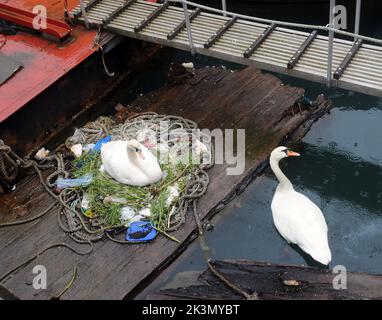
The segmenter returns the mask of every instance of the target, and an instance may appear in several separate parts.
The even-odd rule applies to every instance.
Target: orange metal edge
[[[17,24],[28,28],[33,29],[33,21],[37,15],[30,11],[17,8],[4,3],[0,3],[0,18],[5,20],[9,22],[12,22]],[[63,39],[70,34],[71,30],[70,26],[64,22],[48,18],[46,20],[46,29],[42,30],[45,33],[53,36],[59,39]]]
[[[13,36],[7,36],[6,44],[1,49],[1,53],[23,64],[23,68],[0,87],[0,123],[10,116],[68,72],[88,57],[97,49],[93,47],[93,43],[96,32],[80,27],[76,27],[72,32],[72,37],[70,41],[62,44],[36,36],[23,33],[19,33]],[[38,4],[47,6],[48,18],[64,21],[64,0],[55,1],[47,0],[0,0],[0,2],[25,10],[32,10],[33,6]],[[78,4],[79,0],[68,0],[68,5],[69,9],[73,8]]]

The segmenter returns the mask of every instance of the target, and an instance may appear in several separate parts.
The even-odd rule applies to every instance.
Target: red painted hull
[[[71,38],[62,43],[21,32],[13,36],[7,36],[6,43],[1,49],[2,54],[15,60],[23,65],[23,68],[14,74],[10,79],[0,86],[0,122],[3,121],[45,90],[64,75],[92,54],[95,50],[93,47],[93,42],[95,35],[95,31],[90,31],[80,27],[76,27],[71,33]],[[64,22],[64,0],[53,1],[49,0],[0,0],[0,2],[14,7],[20,9],[31,11],[35,5],[42,5],[46,6],[48,14],[48,18]],[[78,0],[68,0],[69,10],[78,4]]]

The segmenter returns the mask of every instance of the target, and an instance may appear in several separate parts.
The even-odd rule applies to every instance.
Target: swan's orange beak
[[[145,158],[142,152],[143,151],[137,151],[137,153],[142,160],[145,160]]]
[[[287,152],[287,156],[289,157],[293,157],[300,156],[300,154],[296,152],[289,150]]]

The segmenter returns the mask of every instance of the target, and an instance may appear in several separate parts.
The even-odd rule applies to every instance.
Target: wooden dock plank
[[[329,270],[309,267],[268,264],[255,261],[239,260],[226,260],[214,262],[214,268],[228,280],[249,294],[257,293],[258,299],[285,299],[289,300],[312,299],[318,300],[325,299],[382,299],[382,276],[347,272],[347,290],[336,290],[333,286],[333,280],[338,274],[333,273]],[[197,277],[192,273],[183,275],[183,279],[190,278],[186,287],[164,289],[147,297],[151,299],[215,299],[243,300],[242,296],[228,287],[213,274],[210,270],[206,270]]]
[[[0,223],[11,222],[18,220],[23,220],[33,216],[44,210],[53,203],[53,199],[46,193],[36,177],[28,176],[18,183],[15,191],[6,194],[1,197],[0,206]],[[21,236],[25,231],[34,227],[40,221],[35,221],[28,224],[21,225],[10,228],[0,228],[0,251],[7,245]],[[3,266],[1,263],[0,268],[0,274]]]
[[[153,111],[161,113],[180,115],[198,122],[201,128],[221,128],[246,129],[246,169],[241,175],[231,176],[226,175],[227,165],[215,165],[209,172],[211,183],[206,194],[198,203],[198,209],[201,220],[215,213],[219,208],[243,188],[243,182],[248,183],[260,165],[266,161],[271,150],[311,115],[311,110],[293,113],[289,110],[304,94],[304,90],[281,85],[281,81],[269,74],[263,74],[251,67],[234,73],[220,68],[204,68],[196,71],[196,75],[187,80],[182,84],[170,84],[136,100],[127,108],[131,112]],[[65,249],[54,249],[43,254],[34,262],[15,273],[1,285],[6,289],[22,299],[48,299],[53,297],[64,288],[70,278],[74,265],[78,266],[78,276],[73,286],[62,298],[67,299],[121,299],[125,297],[131,297],[177,256],[195,237],[195,224],[192,215],[188,215],[186,224],[173,235],[181,241],[180,245],[160,236],[152,244],[136,245],[120,245],[107,241],[96,244],[94,252],[86,256],[78,256]],[[14,239],[0,250],[0,271],[3,273],[18,264],[44,247],[56,242],[70,242],[56,224],[57,208],[37,223],[18,227],[23,229],[22,235],[7,230],[8,236],[1,235],[1,245],[10,241],[7,237]],[[35,264],[46,265],[48,272],[48,289],[36,291],[30,284],[32,274],[31,270]],[[51,199],[39,200],[42,206],[49,204]],[[17,188],[16,193],[22,190]]]

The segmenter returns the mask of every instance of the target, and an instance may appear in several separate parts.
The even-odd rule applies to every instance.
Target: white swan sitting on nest
[[[317,261],[324,265],[328,265],[331,260],[331,252],[328,243],[328,228],[324,217],[320,209],[308,198],[302,194],[295,191],[292,184],[279,168],[279,161],[284,158],[294,156],[299,156],[299,154],[292,151],[285,147],[278,147],[272,151],[270,158],[270,165],[279,182],[273,198],[271,206],[274,223],[279,233],[290,243],[297,244],[300,248],[311,256]]]
[[[109,175],[120,183],[136,186],[144,186],[158,182],[162,176],[162,172],[156,157],[145,147],[140,144],[137,140],[131,140],[129,141],[112,141],[103,145],[101,149],[101,156],[104,169]]]

